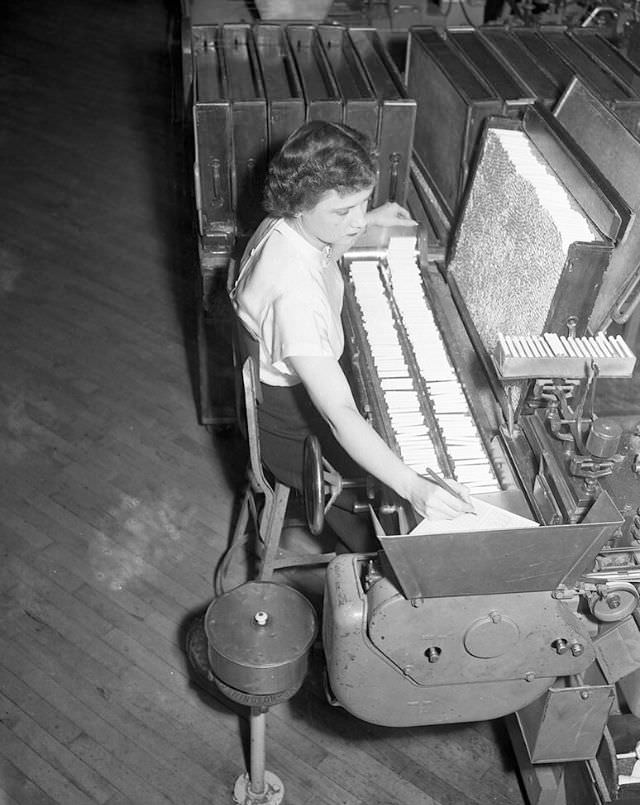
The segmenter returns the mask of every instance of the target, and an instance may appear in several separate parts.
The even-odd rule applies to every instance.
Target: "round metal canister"
[[[586,448],[590,454],[598,458],[607,459],[613,457],[617,452],[622,434],[622,429],[620,424],[613,420],[605,418],[595,419],[592,425],[586,440]]]
[[[289,696],[293,695],[301,685],[306,674],[308,653],[317,633],[317,619],[311,603],[298,591],[285,585],[269,582],[248,582],[215,599],[210,605],[205,616],[205,630],[208,642],[209,662],[215,678],[225,686],[252,696],[269,697],[274,702],[283,691]]]

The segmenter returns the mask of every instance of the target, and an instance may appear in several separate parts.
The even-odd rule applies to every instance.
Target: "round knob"
[[[437,646],[431,646],[426,649],[425,655],[429,663],[436,663],[439,659],[442,652],[441,648]]]
[[[569,650],[569,645],[567,640],[563,638],[558,638],[551,643],[552,647],[556,650],[557,654],[561,655],[565,653]]]
[[[257,611],[254,616],[254,621],[258,626],[263,627],[267,624],[269,620],[269,616],[267,612],[263,611]]]

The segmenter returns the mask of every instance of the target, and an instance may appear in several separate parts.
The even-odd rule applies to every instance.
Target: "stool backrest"
[[[254,366],[255,380],[254,385],[255,399],[258,404],[262,401],[262,397],[259,380],[260,350],[259,342],[246,328],[239,319],[236,315],[235,319],[234,342],[234,358],[237,367],[241,369],[249,358]]]
[[[259,343],[236,316],[234,334],[234,360],[236,371],[236,387],[238,424],[248,442],[251,475],[254,483],[262,492],[268,495],[273,491],[265,476],[260,453],[260,438],[258,420],[258,408],[262,400],[259,376]]]

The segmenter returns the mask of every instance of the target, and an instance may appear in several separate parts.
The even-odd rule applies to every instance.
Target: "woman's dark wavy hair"
[[[267,213],[276,217],[291,217],[314,206],[327,191],[335,190],[339,195],[358,192],[374,184],[377,177],[377,155],[372,143],[367,136],[348,126],[319,121],[311,121],[303,125],[291,134],[270,164],[265,187],[264,204]]]

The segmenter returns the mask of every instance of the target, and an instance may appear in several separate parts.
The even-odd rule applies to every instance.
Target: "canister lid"
[[[248,582],[228,592],[212,602],[205,615],[205,629],[210,648],[221,658],[244,667],[267,668],[295,662],[309,650],[317,632],[317,619],[312,605],[300,592],[285,585],[269,582]]]

